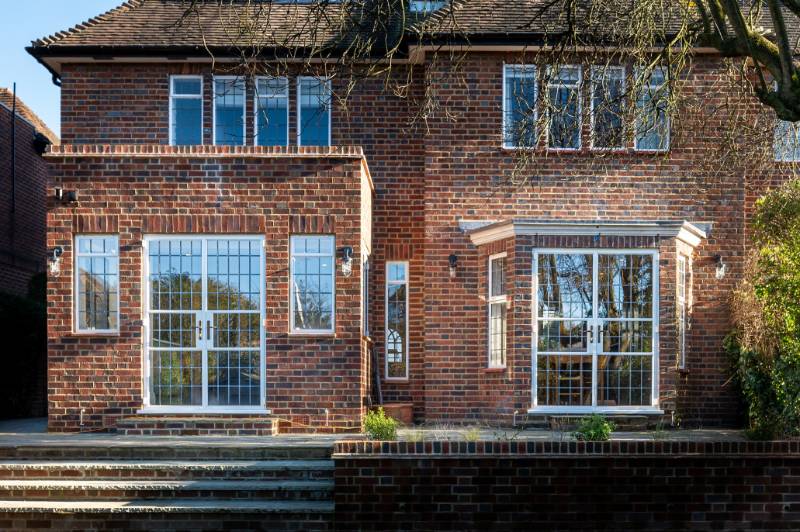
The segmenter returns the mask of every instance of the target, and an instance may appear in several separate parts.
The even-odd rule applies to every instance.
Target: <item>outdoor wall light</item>
[[[49,270],[50,274],[54,276],[60,274],[60,261],[63,254],[63,248],[59,246],[54,248],[51,255],[49,259]]]
[[[727,268],[727,264],[723,260],[721,255],[715,255],[714,260],[716,264],[716,271],[715,273],[716,279],[720,280],[724,278],[726,274]]]
[[[455,278],[457,269],[458,257],[454,254],[449,255],[449,275],[451,279]]]
[[[352,275],[353,247],[348,246],[341,248],[342,264],[342,273],[345,277],[349,277]]]

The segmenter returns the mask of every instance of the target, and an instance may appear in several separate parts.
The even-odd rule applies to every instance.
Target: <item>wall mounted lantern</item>
[[[349,277],[352,275],[353,247],[347,246],[340,249],[342,260],[342,273],[345,277]]]
[[[60,261],[63,254],[63,248],[59,246],[54,248],[50,257],[49,258],[49,271],[52,276],[58,275],[60,272]]]
[[[723,260],[721,255],[715,255],[714,260],[716,264],[716,271],[715,273],[716,279],[720,280],[724,278],[726,274],[727,268],[727,264]]]
[[[451,254],[448,259],[449,261],[449,275],[451,279],[455,278],[457,270],[458,258],[456,254]]]

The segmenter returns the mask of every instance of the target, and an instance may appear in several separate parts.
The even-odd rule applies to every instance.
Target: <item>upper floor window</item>
[[[119,249],[118,237],[112,236],[87,235],[75,237],[75,309],[75,332],[115,332],[119,330],[118,318],[119,312]]]
[[[318,334],[334,333],[335,268],[335,238],[331,236],[292,236],[290,244],[291,250],[290,292],[291,332]]]
[[[636,150],[655,151],[664,151],[669,148],[670,136],[670,124],[668,112],[669,89],[666,68],[657,66],[650,74],[649,78],[642,84],[637,99],[635,142]]]
[[[203,103],[202,76],[171,76],[170,81],[170,145],[199,145],[203,143],[202,135],[203,131],[202,116]]]
[[[386,262],[386,319],[385,336],[386,358],[386,379],[407,379],[409,375],[408,344],[408,262]]]
[[[774,142],[773,147],[775,160],[782,162],[796,162],[800,161],[800,124],[781,120],[777,120],[775,125],[774,134]]]
[[[437,10],[444,6],[445,1],[441,0],[412,0],[408,2],[409,10],[413,13],[429,13]]]
[[[288,146],[289,109],[288,102],[288,80],[284,77],[258,77],[255,86],[256,119],[255,123],[256,139],[256,145],[263,146]]]
[[[579,149],[581,145],[581,68],[577,66],[562,66],[549,69],[549,77],[547,85],[548,109],[548,147],[555,149]]]
[[[534,147],[536,143],[536,133],[537,111],[536,107],[537,93],[536,70],[534,66],[520,65],[504,65],[503,115],[503,146],[508,148],[525,147]]]
[[[228,76],[216,76],[214,80],[214,145],[245,145],[245,100],[246,86],[244,78]]]
[[[591,91],[592,97],[591,103],[592,111],[592,147],[600,149],[623,149],[625,145],[625,131],[623,117],[625,109],[625,68],[620,66],[599,66],[592,69]]]
[[[327,79],[314,77],[298,77],[298,125],[297,138],[299,146],[329,146],[331,142],[331,105],[332,101],[331,86],[331,81]]]
[[[488,305],[489,327],[489,355],[488,366],[494,368],[501,368],[506,366],[506,355],[507,317],[506,274],[505,269],[506,253],[489,257],[489,273],[488,277],[489,293]]]

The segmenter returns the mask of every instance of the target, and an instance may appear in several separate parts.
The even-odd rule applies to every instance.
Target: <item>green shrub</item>
[[[582,441],[608,441],[612,432],[615,428],[615,424],[599,414],[594,414],[587,417],[581,418],[577,428],[573,435],[576,439]]]
[[[364,422],[364,427],[367,434],[370,439],[375,440],[388,441],[397,439],[397,432],[398,422],[392,418],[387,416],[380,406],[377,410],[368,412],[365,417]]]

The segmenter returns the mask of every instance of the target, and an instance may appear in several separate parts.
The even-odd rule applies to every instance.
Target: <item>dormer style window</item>
[[[246,84],[243,78],[231,76],[214,76],[214,145],[245,145],[245,102]]]
[[[329,146],[331,142],[331,105],[332,99],[330,79],[311,77],[298,77],[298,120],[297,143],[301,146]]]
[[[625,131],[623,119],[625,108],[625,69],[621,66],[597,66],[592,69],[591,92],[592,147],[598,149],[625,149]]]
[[[552,149],[577,150],[581,147],[581,76],[581,68],[577,66],[559,66],[548,69],[547,95],[548,99],[548,147]]]
[[[507,148],[528,148],[535,147],[536,141],[536,133],[537,111],[536,107],[537,93],[536,67],[527,65],[504,65],[503,95],[503,145]]]
[[[289,86],[287,78],[283,77],[258,77],[255,83],[255,107],[256,111],[255,128],[256,146],[288,146],[289,130],[289,106],[288,102]]]
[[[635,142],[635,149],[643,151],[665,151],[669,149],[670,137],[670,124],[667,107],[668,105],[669,91],[666,68],[657,66],[651,73],[649,79],[643,83],[638,95],[637,102]]]
[[[170,76],[170,145],[199,145],[203,143],[202,135],[203,131],[202,123],[203,119],[203,103],[202,76]]]

